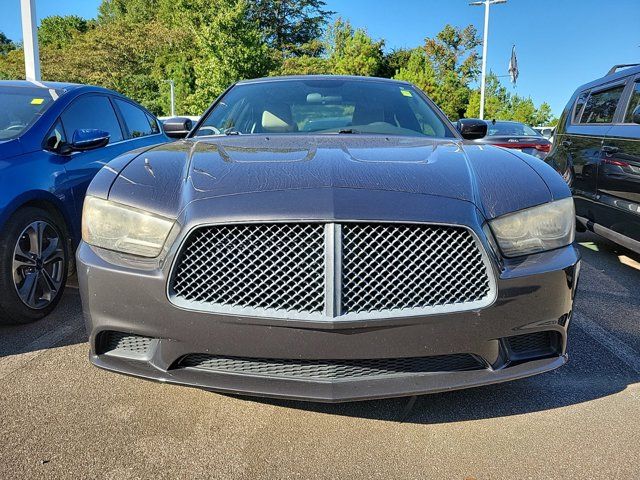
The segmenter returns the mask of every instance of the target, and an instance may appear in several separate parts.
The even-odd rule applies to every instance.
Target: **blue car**
[[[110,160],[130,150],[147,148],[169,141],[156,118],[138,104],[115,92],[103,88],[73,84],[29,82],[25,81],[0,81],[0,323],[21,323],[38,320],[51,312],[62,295],[75,251],[81,237],[81,213],[86,190],[94,175]]]

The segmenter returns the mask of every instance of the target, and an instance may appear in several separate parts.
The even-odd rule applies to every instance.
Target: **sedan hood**
[[[449,198],[473,203],[489,218],[521,208],[550,201],[550,193],[543,181],[527,163],[509,153],[490,147],[464,145],[458,140],[439,140],[399,137],[330,135],[308,136],[255,136],[251,135],[188,140],[159,146],[140,155],[125,167],[112,185],[109,195],[110,199],[174,218],[191,202],[208,198],[305,189],[338,189],[371,190],[419,195],[423,198],[434,197]]]

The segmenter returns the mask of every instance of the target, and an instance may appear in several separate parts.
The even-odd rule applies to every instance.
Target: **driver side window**
[[[97,129],[105,131],[110,134],[110,144],[123,140],[123,134],[120,125],[110,101],[106,96],[93,95],[89,96],[85,95],[75,100],[64,112],[61,116],[62,122],[70,140],[72,140],[74,132],[78,129]]]

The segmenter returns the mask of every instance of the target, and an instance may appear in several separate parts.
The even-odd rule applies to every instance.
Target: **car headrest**
[[[293,118],[290,106],[286,103],[274,103],[265,105],[262,115],[261,126],[263,132],[280,133],[284,133],[297,131],[297,126],[293,120]]]

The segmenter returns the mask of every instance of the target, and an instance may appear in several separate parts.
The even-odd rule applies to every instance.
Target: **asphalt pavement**
[[[139,478],[320,479],[350,478],[541,479],[637,478],[640,474],[640,258],[590,234],[578,235],[584,260],[573,324],[570,331],[569,364],[553,372],[505,384],[419,397],[410,412],[406,415],[407,398],[334,405],[244,398],[151,382],[105,372],[90,365],[78,290],[69,287],[56,313],[39,323],[24,326],[0,327],[0,479],[74,478],[135,479]]]

